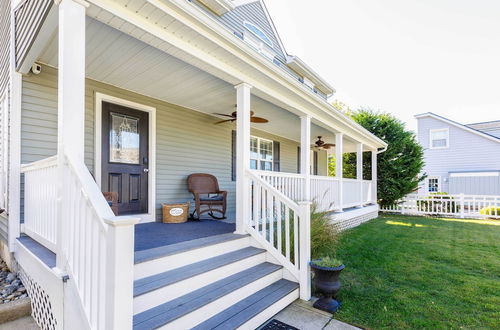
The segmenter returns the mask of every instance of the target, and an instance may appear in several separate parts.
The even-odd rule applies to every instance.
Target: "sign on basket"
[[[183,214],[184,212],[185,211],[181,208],[173,208],[169,211],[170,215],[175,216],[179,216]]]

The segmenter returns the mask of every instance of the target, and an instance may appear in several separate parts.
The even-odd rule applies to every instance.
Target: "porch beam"
[[[251,91],[252,85],[243,83],[236,86],[236,102],[237,106],[236,135],[236,234],[246,234],[245,228],[250,216],[250,205],[249,182],[246,176],[246,172],[249,168],[250,162],[250,125]]]
[[[336,145],[335,149],[336,153],[335,172],[335,175],[338,180],[339,198],[338,197],[339,207],[339,211],[343,211],[343,133],[337,133],[335,136],[336,141]]]
[[[356,146],[356,167],[357,171],[356,171],[359,188],[359,198],[360,202],[359,206],[362,206],[364,197],[363,192],[363,144],[359,142]]]
[[[371,161],[372,181],[372,187],[371,185],[372,190],[371,199],[373,204],[377,204],[377,181],[378,183],[377,160],[378,150],[376,149],[372,149],[371,154]]]

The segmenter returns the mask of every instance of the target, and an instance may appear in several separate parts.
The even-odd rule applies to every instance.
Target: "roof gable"
[[[418,119],[427,118],[427,117],[442,121],[450,125],[466,131],[470,133],[475,134],[487,139],[495,142],[500,143],[500,138],[497,137],[481,131],[466,125],[461,124],[457,122],[430,112],[429,112],[427,113],[426,113],[415,115],[415,117],[418,121]]]

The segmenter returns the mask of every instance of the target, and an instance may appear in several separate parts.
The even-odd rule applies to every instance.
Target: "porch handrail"
[[[310,290],[309,270],[310,252],[310,202],[295,202],[251,170],[247,170],[246,175],[249,180],[250,212],[246,226],[247,232],[255,239],[299,281],[301,290],[305,297]]]
[[[60,240],[57,253],[57,267],[68,274],[71,283],[76,291],[90,328],[95,329],[131,329],[133,309],[133,277],[134,231],[133,226],[139,220],[131,217],[116,217],[109,206],[83,161],[75,161],[68,155],[64,155],[63,161],[58,163],[61,167],[59,216]]]

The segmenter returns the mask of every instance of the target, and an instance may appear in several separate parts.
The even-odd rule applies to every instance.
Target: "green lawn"
[[[347,265],[341,276],[343,285],[339,298],[342,302],[342,307],[334,318],[365,328],[411,328],[464,329],[493,328],[500,329],[500,221],[452,219],[385,215],[346,232],[341,241],[338,255]]]

